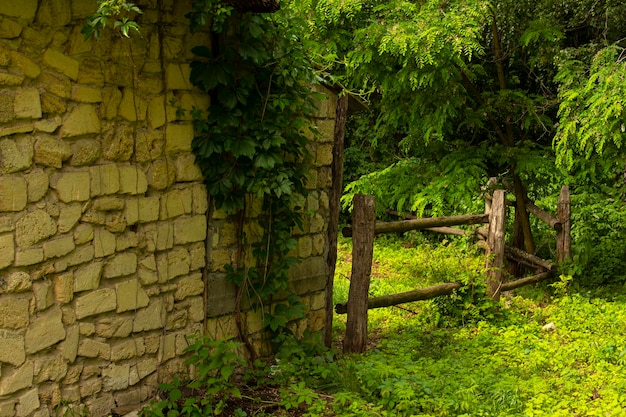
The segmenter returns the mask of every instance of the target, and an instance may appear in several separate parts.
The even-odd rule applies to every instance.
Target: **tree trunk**
[[[373,196],[358,194],[354,198],[353,223],[354,229],[352,259],[352,270],[347,309],[347,318],[346,333],[343,345],[344,353],[360,353],[364,351],[367,343],[367,306],[372,262],[375,218],[375,201]]]
[[[327,259],[328,273],[325,291],[325,311],[324,342],[327,347],[331,347],[332,343],[333,297],[334,276],[337,257],[337,240],[340,209],[340,200],[343,187],[343,162],[345,130],[348,106],[348,95],[345,95],[338,100],[336,112],[333,151],[333,159],[331,167],[332,175],[332,185],[331,194],[329,197],[329,214],[328,235],[329,249]]]
[[[487,272],[486,273],[487,293],[495,299],[499,299],[502,282],[502,269],[504,261],[505,245],[504,239],[505,235],[506,211],[505,198],[505,194],[504,190],[496,190],[493,195],[493,199],[489,217],[489,231],[487,240],[486,263]]]
[[[571,221],[570,217],[571,213],[569,186],[564,185],[561,190],[558,202],[557,212],[557,216],[562,225],[562,228],[557,235],[557,259],[559,263],[561,263],[571,258],[571,236],[570,232],[571,228]]]

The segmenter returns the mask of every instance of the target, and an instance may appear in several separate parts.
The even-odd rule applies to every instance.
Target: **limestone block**
[[[102,137],[103,158],[112,161],[128,161],[133,154],[136,135],[132,126],[128,125],[120,124],[113,129],[108,130]]]
[[[185,310],[178,310],[168,314],[165,329],[167,331],[184,328],[187,324],[187,320],[188,312]]]
[[[47,280],[43,281],[35,282],[32,287],[34,296],[36,311],[42,311],[53,305],[55,300],[54,295],[53,286],[51,282]]]
[[[176,334],[168,333],[170,334],[165,334],[162,338],[162,342],[158,357],[160,363],[166,362],[168,360],[176,357]]]
[[[111,349],[109,344],[105,342],[89,338],[81,338],[78,348],[78,356],[90,358],[94,358],[98,357],[102,359],[109,360],[110,356]]]
[[[21,218],[16,223],[16,242],[19,247],[24,248],[31,246],[55,234],[57,230],[56,222],[43,210],[36,210]],[[0,178],[0,185],[3,179]]]
[[[0,417],[14,417],[15,415],[15,407],[17,400],[18,399],[11,399],[13,400],[4,401],[0,401]]]
[[[158,196],[152,196],[150,197],[140,197],[138,200],[138,204],[139,222],[142,223],[157,221],[159,217],[159,210],[160,204]]]
[[[88,134],[100,133],[101,127],[100,121],[93,105],[87,104],[80,104],[73,108],[69,115],[65,117],[61,129],[61,137],[73,137]]]
[[[5,268],[13,264],[15,257],[15,250],[14,239],[13,234],[6,234],[4,235],[0,235],[0,269]]]
[[[79,224],[74,231],[74,240],[77,246],[91,241],[94,239],[94,230],[92,225],[88,224]]]
[[[37,167],[28,173],[24,176],[27,182],[28,198],[28,202],[36,202],[43,198],[48,191],[49,183],[49,179],[48,175],[42,169]]]
[[[106,220],[105,225],[107,230],[114,233],[121,233],[126,229],[127,225],[124,215],[118,211],[116,212],[110,212],[106,213]]]
[[[14,266],[27,266],[36,264],[44,260],[44,254],[42,248],[33,248],[31,249],[19,250],[15,252],[15,259]]]
[[[137,280],[132,280],[124,282],[115,285],[117,296],[117,313],[134,310],[148,306],[149,302],[149,298]]]
[[[162,158],[152,163],[148,169],[147,176],[148,183],[150,187],[156,190],[162,190],[174,183],[176,177],[175,164],[166,158]]]
[[[96,12],[97,6],[88,2],[86,3],[81,0],[71,0],[71,7],[72,17],[75,19],[83,19],[90,16]]]
[[[320,233],[321,234],[317,234],[312,237],[312,244],[313,246],[312,251],[312,255],[315,256],[319,256],[324,254],[326,249],[326,244],[327,242],[326,237],[324,234]]]
[[[38,79],[38,86],[42,91],[42,108],[43,106],[43,99],[44,95],[43,91],[55,97],[63,102],[63,106],[66,107],[66,99],[71,99],[71,86],[72,84],[68,77],[48,70],[44,70]]]
[[[40,119],[42,116],[42,111],[39,91],[35,88],[23,88],[18,90],[15,95],[14,104],[14,113],[16,118],[33,119]]]
[[[192,86],[190,80],[191,69],[189,64],[185,64],[169,63],[166,69],[166,85],[168,90],[191,90]]]
[[[56,50],[48,48],[43,55],[43,64],[52,68],[65,75],[74,81],[77,81],[79,70],[79,62],[76,60]]]
[[[145,286],[156,283],[158,280],[156,260],[153,254],[145,256],[139,261],[138,274],[138,278],[140,283]]]
[[[55,132],[58,127],[62,124],[62,120],[60,116],[56,116],[50,118],[39,120],[34,122],[35,131],[47,133],[51,133]]]
[[[15,118],[14,111],[14,105],[13,105],[15,94],[15,90],[3,89],[0,93],[0,121],[2,123],[11,121]]]
[[[130,248],[137,247],[139,244],[138,234],[132,231],[128,231],[117,237],[116,242],[116,252],[120,252]]]
[[[160,220],[166,220],[186,214],[190,214],[192,211],[192,190],[188,188],[183,189],[176,189],[163,194],[161,197],[160,212]]]
[[[102,390],[102,383],[101,379],[97,377],[87,379],[83,380],[79,386],[80,394],[82,398],[88,397],[96,394]]]
[[[22,136],[15,139],[5,139],[0,141],[0,158],[2,170],[3,173],[12,173],[25,170],[31,167],[34,155],[33,138],[26,136]]]
[[[311,256],[312,250],[313,249],[311,236],[306,235],[299,238],[296,245],[296,256],[301,259]]]
[[[15,296],[4,295],[0,299],[0,328],[9,329],[18,329],[26,327],[29,323],[29,306],[30,304],[29,299]]]
[[[0,21],[0,38],[7,39],[11,39],[18,38],[23,30],[22,26],[18,23],[14,21],[7,18],[5,18]]]
[[[0,380],[0,396],[5,396],[32,386],[33,378],[33,362],[26,362],[25,364],[9,373],[3,372],[2,377]]]
[[[96,321],[95,331],[97,336],[109,339],[110,338],[125,338],[131,334],[133,327],[133,321],[125,317],[118,315],[110,317],[105,317]]]
[[[166,109],[165,96],[161,95],[152,99],[148,104],[147,112],[147,116],[148,126],[152,129],[157,129],[164,125],[166,121]]]
[[[81,223],[91,223],[97,225],[106,225],[106,213],[95,210],[91,207],[85,212],[81,218]]]
[[[45,259],[48,259],[63,256],[69,253],[75,249],[75,245],[74,241],[73,236],[65,236],[60,238],[49,240],[43,243],[43,247],[44,255]]]
[[[95,196],[113,194],[119,191],[119,171],[114,163],[95,166],[90,167],[91,187],[91,197]]]
[[[85,402],[88,409],[88,413],[93,417],[105,417],[110,415],[112,410],[115,406],[113,395],[107,393],[94,397],[90,400]]]
[[[5,73],[0,73],[0,86],[16,86],[21,85],[24,80],[25,77],[21,75],[17,75]]]
[[[81,205],[76,203],[76,204],[61,205],[60,209],[60,213],[57,222],[58,233],[66,233],[72,230],[76,225],[80,219],[82,213],[82,209]]]
[[[90,197],[90,173],[87,171],[73,171],[71,172],[56,173],[51,176],[50,183],[51,188],[56,190],[60,201],[67,203],[75,201],[87,201]]]
[[[208,195],[206,187],[204,184],[194,184],[192,189],[193,207],[193,214],[206,214],[208,207]]]
[[[107,260],[104,265],[103,276],[105,278],[112,278],[130,275],[136,272],[137,266],[137,255],[132,252],[126,252],[124,253],[119,253],[114,257]]]
[[[38,356],[33,360],[34,366],[34,381],[36,384],[47,381],[53,381],[58,382],[67,375],[68,366],[64,358],[58,354],[52,355]]]
[[[10,214],[8,215],[4,215],[0,216],[0,233],[14,231],[15,227],[14,220],[15,222],[14,216]]]
[[[91,86],[77,84],[72,86],[71,96],[74,101],[85,103],[97,103],[102,102],[103,98],[101,89]]]
[[[135,159],[139,162],[146,162],[155,160],[162,156],[165,143],[164,130],[150,130],[142,129],[137,132],[135,146]]]
[[[106,312],[115,310],[117,306],[116,301],[116,293],[114,289],[110,288],[104,288],[86,294],[76,298],[75,302],[77,320],[90,316]]]
[[[310,232],[313,233],[318,233],[326,230],[327,225],[326,221],[323,216],[321,216],[318,212],[311,217],[310,222]]]
[[[309,308],[312,311],[320,310],[325,308],[326,302],[326,296],[325,292],[320,292],[311,296],[311,300]]]
[[[0,295],[4,293],[10,294],[11,293],[19,293],[27,291],[31,289],[32,285],[32,280],[30,276],[27,272],[21,271],[10,273],[0,279],[0,282],[4,281],[2,286],[0,286]]]
[[[79,247],[68,255],[60,259],[54,263],[55,271],[57,272],[61,272],[65,270],[69,267],[78,265],[89,262],[94,259],[94,247],[91,245],[84,245],[86,246]]]
[[[29,58],[24,55],[20,53],[15,51],[11,51],[10,55],[11,59],[11,65],[14,70],[32,79],[37,78],[41,73],[40,67]],[[6,18],[3,22],[7,22]],[[20,29],[21,32],[21,26]]]
[[[135,340],[131,339],[125,339],[127,340],[122,340],[111,345],[111,354],[110,361],[117,362],[126,359],[130,359],[135,357],[137,352]]]
[[[103,389],[106,391],[122,390],[128,388],[129,384],[130,369],[130,365],[118,365],[112,364],[102,370]]]
[[[206,252],[204,244],[200,243],[192,245],[189,249],[190,259],[191,259],[190,268],[191,271],[197,270],[204,267],[206,264]]]
[[[145,331],[164,328],[165,323],[166,309],[163,300],[159,298],[153,298],[148,306],[137,311],[133,320],[133,332]]]
[[[80,335],[83,336],[92,336],[95,332],[95,324],[90,322],[80,322],[78,326]]]
[[[93,262],[77,269],[74,273],[74,284],[73,291],[76,292],[94,290],[98,288],[100,283],[100,279],[102,275],[103,267],[103,262]]]
[[[158,363],[155,358],[147,358],[142,360],[137,363],[137,369],[139,378],[142,379],[149,375],[153,373],[157,370]]]
[[[23,177],[13,176],[0,176],[0,212],[19,211],[23,210],[26,206],[27,200],[27,185],[26,181]]]
[[[230,315],[225,316],[208,318],[206,324],[207,336],[214,340],[222,340],[231,338],[236,337],[237,333],[237,325],[234,316]]]
[[[37,14],[37,22],[43,26],[56,27],[61,27],[66,25],[70,22],[72,15],[71,16],[70,0],[49,0],[40,5]]]
[[[56,301],[61,304],[69,303],[73,298],[73,289],[74,285],[73,280],[73,272],[65,272],[54,277],[54,292]]]
[[[148,184],[146,174],[139,167],[132,165],[119,166],[119,175],[120,187],[119,192],[123,194],[129,194],[133,195],[140,194],[144,194],[147,190]]]
[[[99,159],[102,153],[100,142],[92,139],[81,139],[71,144],[72,152],[72,156],[69,162],[73,166],[84,166],[91,165]]]
[[[41,135],[36,138],[34,153],[34,159],[37,164],[59,168],[61,168],[63,162],[72,156],[72,150],[69,144],[66,142],[48,135]]]
[[[25,334],[25,343],[26,353],[31,354],[42,350],[57,343],[65,338],[66,332],[62,320],[62,313],[60,307],[53,307],[33,319]]]
[[[108,120],[113,119],[117,117],[119,104],[121,103],[122,97],[122,92],[116,87],[111,87],[107,86],[102,89],[102,104],[100,108],[100,116],[104,119]]]
[[[3,348],[0,351],[0,362],[8,363],[16,367],[22,365],[25,361],[26,354],[25,349],[25,343],[23,334],[6,330],[0,329],[0,343]]]
[[[59,344],[59,351],[64,359],[70,363],[74,362],[77,356],[78,350],[78,345],[80,336],[79,331],[79,327],[75,325],[66,328],[66,336],[64,341]],[[66,372],[65,382],[68,383],[68,373]]]
[[[165,154],[173,154],[183,152],[191,152],[191,145],[194,135],[193,125],[190,123],[181,124],[175,123],[171,123],[166,126],[166,131]]]
[[[178,276],[189,274],[190,268],[191,259],[187,250],[183,248],[175,248],[169,252],[167,257],[168,261],[167,268],[167,279],[168,281]]]
[[[202,294],[204,290],[204,284],[202,280],[202,273],[197,273],[182,278],[177,281],[177,288],[174,297],[176,301],[182,300],[189,296],[198,295]]]
[[[198,215],[199,216],[181,217],[174,220],[174,243],[178,245],[202,241],[206,240],[207,232],[207,228],[206,217]]]
[[[123,210],[125,206],[124,201],[122,198],[111,196],[101,197],[93,200],[93,209],[97,211],[116,211]]]
[[[128,121],[134,122],[138,120],[142,121],[146,119],[146,114],[148,106],[148,102],[140,96],[138,94],[135,90],[129,88],[125,88],[118,109],[118,115]]]
[[[202,173],[199,167],[195,162],[195,155],[191,154],[181,155],[177,157],[175,162],[176,168],[176,181],[179,182],[202,181],[203,177]]]
[[[139,220],[139,206],[137,198],[126,198],[125,205],[124,216],[126,220],[127,225],[135,225]]]
[[[41,99],[42,113],[47,115],[52,114],[63,114],[67,111],[67,106],[66,101],[53,94],[45,93],[45,92],[41,94]]]

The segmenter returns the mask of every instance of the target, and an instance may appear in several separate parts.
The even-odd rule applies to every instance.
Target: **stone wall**
[[[181,356],[188,334],[204,332],[217,337],[232,336],[232,290],[223,280],[223,265],[232,259],[235,238],[231,220],[219,212],[211,213],[201,174],[190,151],[193,129],[190,117],[176,113],[177,106],[207,108],[210,100],[189,85],[190,47],[205,42],[205,34],[190,35],[184,14],[192,0],[142,1],[141,35],[128,40],[104,32],[100,40],[85,41],[80,32],[85,20],[96,8],[95,0],[0,0],[0,417],[49,416],[64,402],[84,404],[95,417],[108,415],[113,408],[145,401],[153,395],[158,384],[177,372],[188,372]],[[334,110],[332,100],[321,103],[318,123],[327,136],[311,147],[315,160],[308,208],[316,212],[301,233],[297,253],[305,261],[293,271],[293,286],[310,306],[310,316],[299,326],[320,329],[323,325],[323,293],[326,270],[326,223]],[[250,331],[259,329],[259,319],[249,314]]]

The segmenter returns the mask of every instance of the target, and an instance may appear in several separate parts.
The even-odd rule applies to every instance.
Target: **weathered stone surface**
[[[72,58],[67,56],[60,52],[56,50],[52,49],[47,49],[43,56],[43,62],[45,65],[50,67],[69,77],[71,79],[75,81],[77,80],[79,71],[79,62]]]
[[[60,116],[56,116],[50,118],[39,120],[34,122],[34,130],[38,132],[51,133],[55,132],[58,127],[62,124],[62,120]]]
[[[40,168],[36,168],[24,176],[27,182],[28,194],[28,202],[36,202],[45,196],[48,191],[49,185],[49,178],[47,174]]]
[[[127,252],[125,253],[118,253],[115,257],[108,259],[105,263],[103,273],[103,278],[112,278],[130,275],[136,272],[137,266],[137,255],[132,252]]]
[[[53,286],[51,282],[47,280],[33,283],[33,294],[34,294],[36,310],[38,311],[42,311],[53,305],[55,300],[54,297]]]
[[[94,290],[98,288],[100,283],[100,279],[102,275],[103,266],[103,262],[93,262],[77,269],[74,273],[74,286],[73,291],[76,292]]]
[[[148,183],[150,187],[156,190],[162,190],[168,187],[174,183],[176,176],[175,164],[167,158],[162,158],[152,163],[149,168],[147,174]]]
[[[118,197],[112,196],[108,196],[104,197],[100,197],[94,200],[93,201],[93,209],[97,211],[119,211],[124,209],[125,205],[123,199]]]
[[[166,310],[162,299],[158,298],[153,298],[148,306],[148,307],[138,310],[133,320],[133,332],[137,332],[158,329],[164,327],[165,323]]]
[[[148,123],[151,129],[157,129],[164,125],[166,121],[166,109],[165,96],[161,95],[151,99],[148,105],[147,116]]]
[[[115,235],[104,229],[99,228],[94,230],[94,243],[95,257],[99,258],[113,254],[115,252],[116,244],[116,240]]]
[[[118,365],[112,364],[102,370],[103,386],[106,391],[122,390],[128,388],[129,384],[130,366],[128,365]]]
[[[0,92],[0,122],[2,123],[11,121],[15,118],[14,112],[14,108],[13,104],[15,95],[15,91],[13,90],[6,89]]]
[[[53,235],[57,232],[57,226],[53,219],[43,210],[38,209],[26,215],[17,221],[15,233],[17,245],[23,248],[31,246]],[[0,178],[0,184],[2,179]]]
[[[109,339],[110,338],[123,338],[129,336],[132,331],[133,325],[133,321],[122,316],[117,315],[100,319],[96,322],[95,331],[97,336]]]
[[[174,244],[183,244],[202,241],[206,240],[207,225],[205,216],[193,216],[189,217],[181,217],[174,220]]]
[[[23,82],[25,77],[21,75],[17,75],[6,73],[0,73],[0,86],[14,86],[19,85]]]
[[[28,391],[24,394],[19,397],[15,408],[16,412],[15,417],[24,417],[28,415],[40,407],[39,394],[39,389],[35,388]]]
[[[192,211],[192,192],[188,187],[183,189],[176,189],[166,193],[161,196],[160,220],[165,220],[186,214],[190,214]]]
[[[18,90],[15,95],[14,104],[14,113],[16,118],[37,119],[42,118],[42,111],[39,91],[35,88],[23,88]]]
[[[127,231],[117,237],[116,242],[116,252],[121,252],[127,249],[139,246],[138,234],[131,231]]]
[[[158,195],[153,197],[142,197],[138,199],[139,221],[141,223],[157,221],[159,217],[159,209],[160,205]]]
[[[0,212],[19,211],[23,210],[26,206],[27,200],[27,184],[24,178],[16,176],[0,176]]]
[[[50,186],[57,191],[60,200],[65,203],[76,201],[87,201],[90,196],[90,174],[86,171],[76,171],[74,172],[66,172],[53,174],[50,181]]]
[[[47,94],[42,94],[41,98],[42,100],[42,108],[45,107],[43,102],[44,100],[44,96],[49,95],[54,97],[58,100],[61,100],[63,104],[64,112],[66,108],[66,101],[61,99],[69,99],[71,96],[71,81],[65,76],[45,69],[41,74],[38,80],[38,86],[44,90]],[[44,108],[44,113],[47,113]]]
[[[122,99],[119,105],[118,111],[118,115],[128,121],[133,122],[139,120],[145,120],[148,104],[134,89],[126,88],[123,93]]]
[[[57,168],[61,168],[63,162],[72,156],[72,150],[69,144],[66,142],[48,135],[40,135],[37,139],[35,144],[34,157],[35,162],[41,165],[54,167]]]
[[[10,19],[4,18],[0,23],[0,38],[9,39],[13,39],[19,37],[23,29],[21,25],[15,21]],[[7,64],[2,64],[5,65]]]
[[[117,362],[126,359],[130,359],[135,357],[137,353],[136,342],[132,339],[125,339],[127,340],[122,340],[111,345],[111,361]]]
[[[58,233],[64,233],[68,232],[74,228],[80,219],[82,213],[82,209],[80,204],[72,204],[64,205],[60,208],[60,212],[59,217],[57,221]]]
[[[204,284],[202,280],[202,273],[197,273],[182,278],[177,281],[177,287],[176,291],[174,295],[175,300],[179,301],[184,299],[190,296],[202,294],[204,290]]]
[[[12,68],[21,73],[32,79],[36,78],[41,74],[41,70],[39,66],[32,61],[31,59],[20,53],[15,51],[11,51],[10,57],[11,57]],[[6,20],[2,21],[5,22]]]
[[[106,360],[110,359],[110,355],[111,349],[109,344],[105,342],[89,338],[82,338],[79,343],[78,352],[78,356],[93,358],[99,357]]]
[[[38,357],[33,360],[34,366],[34,383],[40,383],[46,381],[60,381],[67,374],[68,366],[64,358],[60,354],[48,355]]]
[[[174,90],[191,90],[192,86],[189,78],[191,71],[189,64],[178,64],[172,63],[167,65],[166,72],[166,83],[167,89]]]
[[[140,308],[146,307],[149,303],[149,298],[137,280],[132,280],[116,284],[117,302],[117,313],[134,310]]]
[[[62,319],[62,313],[59,307],[53,307],[32,320],[30,325],[25,334],[25,339],[26,353],[34,353],[53,345],[64,339],[66,334]]]
[[[4,371],[0,383],[0,396],[3,396],[11,394],[25,388],[32,386],[33,378],[33,362],[27,362],[19,368],[7,374]]]
[[[75,227],[74,234],[74,238],[76,245],[80,245],[92,241],[94,238],[94,230],[92,225],[83,223]]]
[[[205,247],[203,243],[198,243],[193,245],[189,248],[189,252],[191,261],[190,268],[191,271],[197,270],[204,267],[206,264],[206,252]]]
[[[47,115],[52,114],[62,114],[66,112],[67,106],[66,101],[56,95],[45,92],[41,94],[41,102],[42,110],[43,114]]]
[[[158,280],[156,260],[154,255],[148,255],[143,258],[139,261],[138,274],[138,278],[140,283],[145,286],[156,283]]]
[[[91,396],[96,394],[102,390],[102,383],[101,379],[97,377],[86,379],[82,381],[79,387],[80,391],[80,396],[84,398]]]
[[[65,304],[70,302],[73,298],[73,272],[65,272],[54,277],[54,288],[55,300],[60,304]]]
[[[87,134],[100,133],[101,127],[100,121],[93,105],[87,104],[79,104],[74,108],[64,120],[61,130],[61,137],[73,137]]]
[[[204,184],[197,184],[192,187],[193,209],[193,214],[205,214],[208,209],[208,195],[206,187]]]
[[[7,234],[5,235],[0,235],[0,269],[2,269],[13,264],[15,258],[15,254],[14,239],[13,234]]]
[[[29,323],[29,307],[30,303],[29,299],[23,297],[3,295],[5,296],[0,297],[0,328],[11,329],[17,329],[26,327]]]
[[[31,289],[32,285],[32,280],[30,276],[27,272],[21,271],[17,271],[8,274],[2,277],[3,284],[0,288],[0,294],[7,293],[19,293],[27,291]]]
[[[165,141],[164,132],[163,130],[144,130],[137,131],[135,147],[135,159],[139,162],[143,162],[152,161],[158,159],[163,153]]]
[[[202,173],[199,167],[195,162],[195,155],[191,154],[186,155],[182,155],[177,158],[175,163],[176,165],[176,179],[178,182],[201,181],[203,178]]]
[[[0,351],[0,362],[8,363],[14,366],[21,366],[25,361],[26,355],[23,334],[7,330],[0,330],[0,343],[3,347]]]
[[[143,194],[147,191],[148,185],[147,179],[145,174],[139,167],[131,165],[119,166],[119,177],[120,187],[119,192],[123,194],[129,194],[134,195],[139,194]]]
[[[78,265],[89,262],[94,259],[94,249],[92,245],[84,245],[86,246],[79,247],[75,250],[66,256],[60,259],[54,263],[55,271],[60,272],[65,271],[69,267]]]
[[[73,166],[82,166],[91,165],[99,159],[102,153],[100,144],[97,140],[87,139],[82,139],[75,142],[71,145],[72,151],[72,156],[69,162]]]
[[[32,164],[34,154],[33,139],[27,136],[22,136],[15,139],[5,139],[0,141],[0,159],[2,171],[4,173],[12,173],[28,169]]]
[[[65,236],[60,238],[49,240],[43,243],[43,248],[45,259],[53,258],[63,256],[75,249],[75,245],[74,241],[73,236]]]
[[[116,310],[116,294],[114,289],[107,288],[97,290],[76,298],[75,302],[76,304],[76,317],[79,319],[105,312]]]
[[[102,102],[102,89],[91,86],[83,85],[77,84],[79,85],[73,85],[71,95],[73,100],[80,102],[87,103],[97,103]]]
[[[166,133],[165,154],[171,154],[183,152],[191,152],[191,145],[194,135],[193,124],[181,124],[171,123],[166,126]]]

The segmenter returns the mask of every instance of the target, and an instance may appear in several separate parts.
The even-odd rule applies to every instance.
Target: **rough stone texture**
[[[142,36],[123,40],[104,30],[99,41],[84,40],[81,31],[86,17],[95,13],[97,3],[80,0],[0,0],[0,417],[50,417],[63,400],[86,405],[93,417],[110,416],[112,407],[148,400],[160,384],[177,372],[190,373],[182,357],[187,335],[201,331],[208,310],[208,333],[222,337],[237,335],[233,316],[235,288],[225,280],[224,265],[236,259],[237,219],[209,209],[209,197],[190,145],[194,135],[191,114],[177,115],[172,99],[185,108],[209,108],[209,97],[193,89],[189,80],[191,55],[189,45],[208,41],[205,35],[187,36],[189,26],[182,11],[190,7],[192,0],[143,1]],[[305,208],[319,213],[306,221],[307,229],[298,235],[297,253],[308,258],[294,273],[293,287],[301,291],[311,314],[293,327],[299,332],[308,326],[319,330],[323,317],[324,262],[328,249],[324,216],[328,213],[329,167],[335,101],[322,102],[316,123],[326,136],[310,146],[316,166],[306,184],[314,193]],[[259,331],[262,324],[258,315],[246,314],[251,331]],[[254,222],[245,229],[252,240],[263,232]],[[207,266],[210,289],[205,307],[203,270]],[[253,200],[248,215],[252,218],[260,214],[260,202]],[[160,14],[166,26],[156,25]]]

